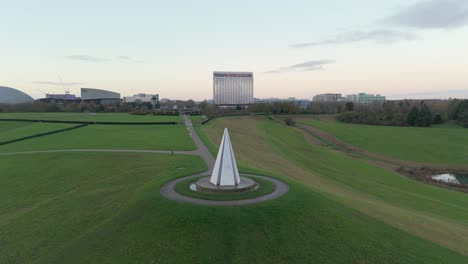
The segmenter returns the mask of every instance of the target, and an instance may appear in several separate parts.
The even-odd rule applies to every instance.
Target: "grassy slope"
[[[4,173],[0,174],[0,263],[227,263],[341,263],[466,263],[467,259],[463,256],[388,226],[354,210],[347,208],[303,186],[290,181],[291,192],[281,199],[251,206],[220,208],[197,206],[170,201],[160,196],[159,189],[162,184],[171,178],[204,170],[203,162],[198,157],[138,154],[68,153],[12,156],[0,158],[0,167]]]
[[[234,121],[228,118],[220,119],[201,128],[213,142],[219,142],[223,127],[229,127],[232,141],[234,145],[239,164],[244,167],[254,167],[279,174],[287,175],[297,179],[345,204],[397,227],[422,237],[462,252],[468,255],[468,201],[465,194],[422,184],[385,170],[373,166],[365,162],[347,157],[317,146],[310,145],[306,140],[303,133],[293,128],[287,128],[282,125],[263,119],[243,117]]]
[[[30,122],[32,123],[26,122],[20,122],[0,121],[0,142],[16,139],[32,135],[46,132],[65,128],[73,126],[73,124],[56,124],[46,123]]]
[[[44,137],[32,139],[3,146],[0,146],[0,152],[15,151],[43,150],[60,149],[79,149],[94,148],[117,149],[145,149],[168,150],[192,150],[196,148],[185,127],[181,125],[116,125],[91,125],[86,127]]]
[[[53,120],[76,121],[87,121],[91,122],[95,121],[118,122],[167,122],[174,121],[181,122],[182,120],[180,116],[170,116],[136,115],[132,115],[128,113],[98,113],[94,114],[84,113],[52,113],[48,112],[46,113],[0,113],[0,119],[32,119]]]
[[[340,139],[373,152],[405,160],[409,160],[432,163],[461,164],[468,164],[468,130],[453,127],[449,128],[438,127],[430,128],[400,127],[378,126],[361,125],[341,123],[330,120],[321,120],[313,118],[309,118],[300,122],[302,122],[333,134]]]

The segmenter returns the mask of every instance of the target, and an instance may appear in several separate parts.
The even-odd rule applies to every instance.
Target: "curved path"
[[[267,201],[275,199],[280,197],[286,194],[289,190],[289,186],[283,182],[279,180],[270,177],[248,174],[242,174],[240,175],[258,178],[272,182],[276,186],[275,191],[269,194],[255,198],[240,200],[221,201],[207,200],[190,197],[182,195],[178,193],[174,190],[176,184],[187,179],[194,178],[199,176],[206,175],[206,173],[200,173],[175,179],[169,182],[162,186],[160,190],[160,194],[165,197],[172,200],[194,204],[200,205],[217,206],[233,206],[253,204]]]

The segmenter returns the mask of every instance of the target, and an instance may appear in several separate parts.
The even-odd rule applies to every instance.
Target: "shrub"
[[[285,124],[289,126],[294,126],[296,123],[293,118],[289,117],[286,117],[284,120]]]

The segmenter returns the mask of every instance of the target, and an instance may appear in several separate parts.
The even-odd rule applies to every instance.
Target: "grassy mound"
[[[254,205],[235,207],[216,207],[198,206],[172,201],[161,197],[159,190],[164,183],[171,179],[205,170],[203,163],[198,157],[149,154],[67,153],[8,156],[0,158],[0,240],[0,263],[222,263],[351,263],[467,263],[467,258],[457,253],[399,230],[334,201],[325,195],[292,181],[287,181],[291,188],[289,194],[280,199]]]
[[[456,164],[464,165],[468,164],[468,130],[454,127],[435,127],[429,128],[407,127],[373,126],[342,123],[327,119],[308,118],[301,121],[303,123],[323,130],[332,134],[342,140],[354,145],[376,153],[399,159],[433,163]]]
[[[238,163],[243,170],[253,168],[270,172],[276,175],[285,175],[294,178],[308,186],[347,207],[354,208],[365,214],[398,228],[420,237],[468,255],[468,201],[466,194],[427,185],[407,178],[384,168],[377,167],[365,161],[343,155],[327,148],[315,145],[309,135],[303,131],[265,118],[255,117],[230,117],[217,119],[200,129],[205,135],[202,139],[211,141],[211,145],[219,142],[224,128],[229,128],[232,143],[235,150]]]

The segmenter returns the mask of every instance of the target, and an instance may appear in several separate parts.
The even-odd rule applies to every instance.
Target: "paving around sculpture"
[[[243,174],[239,173],[237,166],[228,131],[229,130],[225,129],[215,163],[211,154],[198,137],[189,119],[184,116],[186,125],[192,137],[196,144],[201,155],[209,167],[213,169],[208,172],[188,176],[172,180],[161,187],[160,194],[168,199],[200,205],[219,206],[227,206],[251,204],[272,200],[280,197],[286,194],[289,190],[289,186],[282,181],[269,177],[250,174]],[[260,191],[263,187],[259,180],[271,183],[274,187],[271,192],[265,193]],[[203,193],[206,199],[194,197],[191,195],[185,195],[189,188],[191,192],[198,192]],[[189,184],[181,186],[186,189],[178,193],[176,186],[190,179]],[[229,194],[230,200],[218,200],[223,194]],[[244,197],[248,192],[249,198]],[[254,194],[258,192],[258,197]]]

